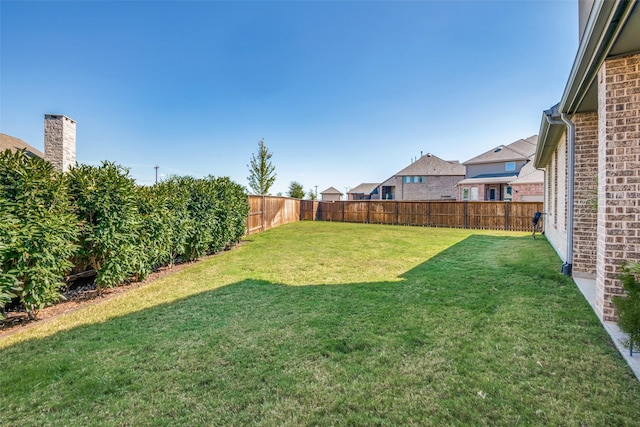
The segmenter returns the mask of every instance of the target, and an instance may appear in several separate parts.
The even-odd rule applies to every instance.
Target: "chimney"
[[[57,171],[65,172],[75,165],[76,161],[76,122],[73,120],[63,115],[45,114],[44,131],[44,140],[45,158],[52,163]]]

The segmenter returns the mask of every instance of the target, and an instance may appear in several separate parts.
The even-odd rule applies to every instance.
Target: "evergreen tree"
[[[303,199],[305,195],[305,193],[302,184],[296,181],[292,181],[289,186],[289,188],[287,194],[290,197],[294,198]]]
[[[252,154],[251,160],[248,166],[250,173],[248,179],[250,188],[253,190],[254,194],[266,195],[274,183],[276,178],[275,167],[272,163],[271,160],[272,155],[264,144],[264,140],[262,139],[258,142],[259,148],[257,154]]]

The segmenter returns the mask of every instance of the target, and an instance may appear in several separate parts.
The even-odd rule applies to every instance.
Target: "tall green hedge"
[[[105,287],[116,286],[134,273],[133,265],[138,257],[141,248],[137,245],[140,220],[136,204],[136,194],[135,183],[128,175],[128,171],[122,167],[110,162],[104,162],[99,166],[81,165],[71,169],[66,175],[68,181],[71,201],[81,222],[79,243],[81,247],[79,257],[82,262],[89,265],[97,271],[96,281],[99,292]]]
[[[54,170],[50,163],[36,157],[28,157],[24,151],[14,152],[7,150],[0,154],[0,210],[1,214],[0,239],[1,244],[0,261],[0,269],[3,273],[3,288],[4,300],[13,297],[18,297],[31,317],[35,317],[39,309],[60,299],[60,287],[64,285],[63,277],[72,267],[70,259],[77,251],[78,222],[68,198],[68,190],[63,176]]]
[[[24,151],[14,153],[7,151],[0,154],[0,314],[5,303],[17,297],[34,317],[40,308],[59,300],[64,277],[73,267],[77,271],[92,268],[96,270],[96,282],[100,291],[105,287],[115,286],[130,278],[143,279],[154,269],[182,260],[191,260],[229,248],[238,242],[245,233],[249,206],[245,189],[228,178],[173,177],[151,187],[136,186],[127,169],[112,162],[104,162],[99,166],[79,165],[64,174],[57,173],[49,163],[41,159],[28,157]]]

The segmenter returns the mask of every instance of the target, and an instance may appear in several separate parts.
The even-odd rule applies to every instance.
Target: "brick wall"
[[[575,125],[574,207],[574,242],[573,275],[577,277],[596,278],[597,230],[597,199],[598,151],[598,113],[578,113],[571,118]]]
[[[620,272],[620,264],[626,260],[640,260],[640,54],[606,60],[598,75],[598,118],[599,126],[598,137],[599,141],[598,156],[598,202],[596,294],[596,306],[603,320],[617,320],[611,297],[622,293],[621,285],[617,277]]]
[[[544,201],[544,184],[538,183],[529,183],[525,184],[512,184],[512,191],[513,201],[528,201],[526,202],[535,201]]]
[[[545,233],[549,242],[554,248],[564,262],[567,258],[567,241],[566,218],[567,150],[566,130],[560,140],[560,142],[553,154],[550,162],[546,169],[547,185],[546,189],[547,193],[546,197],[547,205],[544,210],[547,215],[545,223]]]
[[[441,200],[443,199],[456,200],[457,194],[456,184],[464,178],[463,174],[458,176],[426,176],[426,183],[401,183],[400,188],[396,188],[396,196],[397,200]]]

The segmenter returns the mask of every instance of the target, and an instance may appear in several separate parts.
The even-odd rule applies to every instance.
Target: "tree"
[[[308,199],[313,201],[317,199],[316,193],[312,190],[309,190],[307,194]]]
[[[302,184],[296,181],[292,181],[289,186],[289,188],[287,194],[290,197],[294,198],[303,199],[305,195],[305,193]]]
[[[248,166],[250,173],[249,178],[248,176],[249,185],[255,194],[266,195],[274,183],[276,178],[275,167],[271,162],[272,154],[268,150],[264,143],[263,138],[258,142],[259,148],[257,154],[252,154],[251,160]]]

